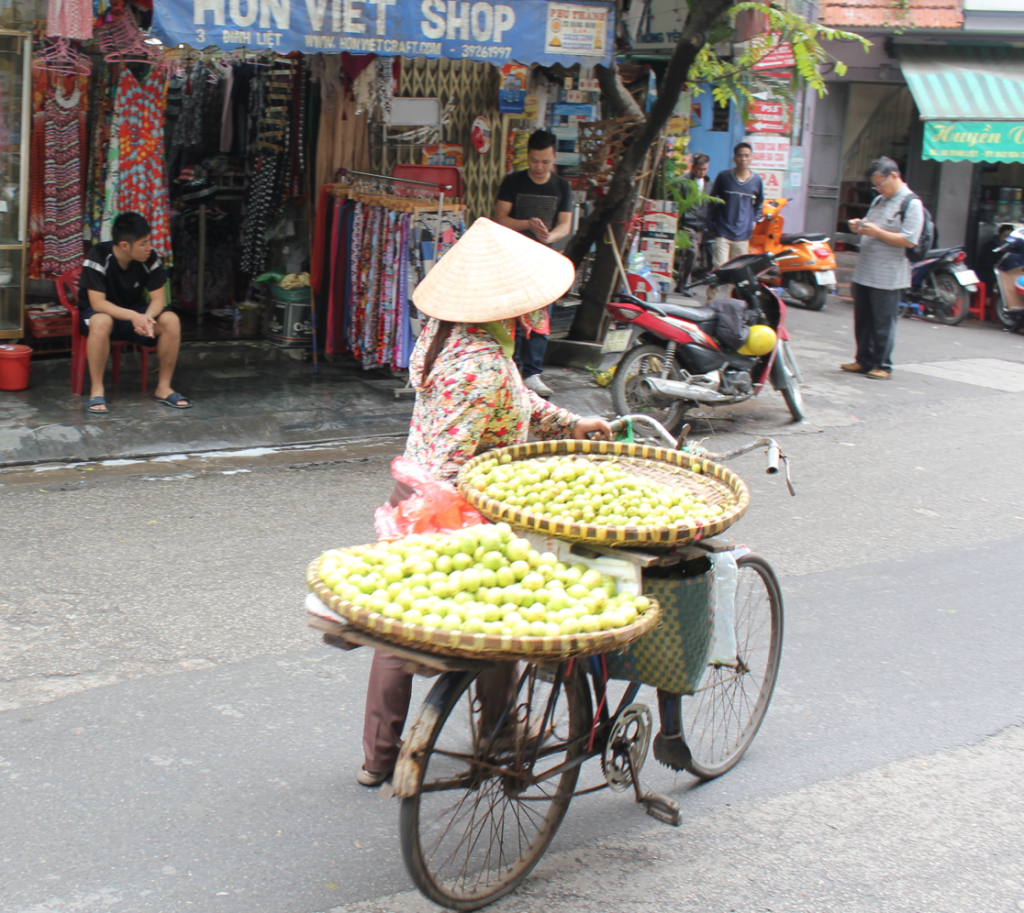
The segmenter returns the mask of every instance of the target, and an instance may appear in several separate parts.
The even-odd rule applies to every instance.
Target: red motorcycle
[[[695,300],[690,304],[647,302],[626,294],[606,306],[619,329],[632,329],[627,348],[617,365],[611,389],[615,409],[618,414],[645,413],[675,433],[682,427],[687,411],[699,405],[725,405],[743,402],[759,394],[769,380],[782,395],[795,421],[804,420],[800,373],[790,349],[785,323],[786,306],[779,291],[758,278],[788,251],[744,255],[727,262],[699,282],[686,287],[687,292],[698,285],[709,285],[709,294],[714,287],[734,286],[733,295],[745,303],[744,322],[753,328],[766,326],[775,332],[774,345],[767,333],[769,350],[752,354],[740,354],[750,343],[735,351],[724,349],[714,337],[720,314]]]

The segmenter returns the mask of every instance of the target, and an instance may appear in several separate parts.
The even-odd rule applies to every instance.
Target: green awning
[[[897,51],[903,72],[924,123],[922,158],[938,160],[961,160],[995,162],[1024,162],[1024,49],[993,47],[930,48],[918,45],[897,45]]]

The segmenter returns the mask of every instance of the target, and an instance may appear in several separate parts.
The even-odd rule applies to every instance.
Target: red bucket
[[[32,350],[29,346],[17,344],[5,344],[0,346],[0,391],[19,391],[28,388],[29,384],[30,361]]]

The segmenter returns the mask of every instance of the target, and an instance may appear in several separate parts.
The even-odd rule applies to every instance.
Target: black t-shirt
[[[500,186],[497,200],[512,203],[511,218],[522,220],[539,217],[551,230],[557,225],[559,213],[573,211],[572,189],[570,183],[559,175],[552,173],[546,183],[540,184],[533,181],[527,169],[507,175]],[[537,240],[533,232],[527,230],[522,233],[533,240]]]
[[[91,309],[88,292],[92,290],[103,293],[108,301],[120,307],[141,313],[145,312],[148,305],[143,294],[144,289],[152,292],[162,287],[167,279],[167,273],[158,254],[154,250],[145,262],[131,261],[126,268],[122,268],[115,257],[113,242],[104,242],[92,247],[85,260],[79,282],[79,308]]]

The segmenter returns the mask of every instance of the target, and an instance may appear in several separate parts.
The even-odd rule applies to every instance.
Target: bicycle
[[[468,911],[486,906],[515,889],[529,874],[551,843],[574,797],[603,789],[629,791],[652,817],[676,827],[682,822],[676,801],[643,788],[640,777],[653,737],[651,709],[636,700],[643,682],[630,680],[613,714],[608,706],[609,658],[593,655],[559,662],[509,663],[445,657],[388,643],[346,626],[320,626],[327,643],[347,649],[368,644],[406,659],[406,671],[440,677],[426,697],[404,743],[390,790],[401,799],[400,830],[404,862],[417,888],[432,901],[450,909]],[[734,618],[735,656],[727,662],[702,663],[686,692],[657,691],[661,729],[653,740],[656,760],[705,780],[720,776],[737,764],[753,740],[767,712],[778,671],[783,637],[783,603],[778,581],[767,560],[747,551],[739,550]],[[580,555],[609,554],[635,562],[653,575],[680,574],[680,579],[706,577],[713,555],[733,549],[713,539],[663,553],[574,545]],[[699,453],[709,459],[726,460],[765,446],[769,473],[777,472],[782,454],[773,439],[761,439],[725,454]],[[606,782],[577,791],[582,764],[599,757]],[[683,444],[650,417],[637,415],[618,420],[647,423],[669,447]]]

